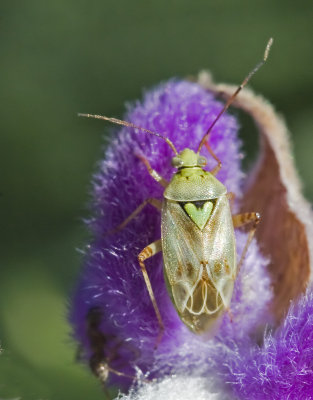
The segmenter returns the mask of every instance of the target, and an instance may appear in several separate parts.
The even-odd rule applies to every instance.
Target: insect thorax
[[[188,167],[179,169],[175,175],[172,178],[164,193],[164,197],[169,200],[173,200],[178,202],[197,201],[202,201],[217,198],[227,193],[227,190],[225,186],[209,172],[199,167]]]

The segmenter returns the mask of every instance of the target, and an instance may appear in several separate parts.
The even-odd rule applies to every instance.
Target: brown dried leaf
[[[278,320],[283,316],[289,306],[290,300],[295,298],[306,289],[308,281],[312,279],[312,274],[310,270],[310,260],[313,254],[312,234],[313,230],[312,224],[313,218],[310,205],[302,196],[300,182],[293,161],[287,128],[282,118],[277,115],[271,105],[260,96],[256,96],[251,90],[245,89],[236,98],[233,105],[250,114],[259,129],[261,146],[259,158],[254,167],[247,184],[241,206],[242,212],[249,211],[256,211],[260,213],[262,218],[256,235],[263,252],[270,258],[269,270],[272,276],[275,296],[273,307],[274,313]],[[209,73],[203,72],[199,74],[198,81],[204,88],[227,99],[235,92],[236,86],[221,84],[216,85],[212,81]]]

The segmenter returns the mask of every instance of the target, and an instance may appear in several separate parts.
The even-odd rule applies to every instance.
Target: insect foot
[[[154,309],[159,325],[159,334],[156,341],[154,348],[157,348],[162,338],[164,331],[164,324],[155,298],[150,280],[145,267],[144,261],[154,255],[162,249],[160,240],[155,242],[144,248],[138,256],[138,261],[145,281],[150,298],[153,305]]]

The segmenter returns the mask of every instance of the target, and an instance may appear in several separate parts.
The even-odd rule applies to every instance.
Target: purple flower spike
[[[147,261],[146,266],[165,327],[165,331],[161,343],[154,349],[159,332],[158,322],[137,259],[139,252],[152,242],[160,238],[160,213],[148,204],[120,233],[107,234],[124,220],[145,200],[152,197],[162,199],[163,189],[150,175],[137,155],[145,155],[153,168],[168,181],[175,170],[171,166],[172,151],[165,141],[141,131],[123,127],[114,138],[106,152],[93,181],[92,218],[86,223],[92,234],[92,242],[86,247],[85,260],[78,287],[73,300],[70,318],[74,331],[74,336],[84,350],[85,358],[94,366],[102,357],[117,371],[133,376],[138,368],[154,377],[160,377],[167,373],[182,371],[186,374],[201,376],[216,374],[223,364],[229,350],[228,344],[253,334],[267,321],[265,314],[272,297],[269,278],[266,270],[267,260],[260,254],[256,241],[252,242],[236,283],[230,311],[233,317],[226,313],[222,319],[218,333],[214,339],[205,339],[192,333],[181,321],[171,301],[165,285],[162,269],[162,256],[158,254]],[[188,148],[196,150],[202,137],[224,105],[196,83],[172,80],[145,94],[143,101],[129,108],[125,120],[147,129],[163,134],[173,142],[178,151]],[[224,165],[216,177],[239,199],[242,195],[241,190],[243,175],[240,164],[240,142],[237,136],[238,124],[233,116],[224,113],[212,131],[210,145]],[[247,239],[247,233],[238,232],[236,236],[239,258]],[[132,383],[132,379],[111,373],[110,380],[127,386]],[[203,148],[202,152],[208,159],[208,169],[212,169],[217,163]]]
[[[234,393],[241,399],[251,399],[260,400],[267,399],[280,400],[284,399],[301,400],[313,398],[313,289],[309,288],[306,294],[297,302],[292,305],[281,327],[274,333],[270,333],[265,336],[263,347],[253,345],[247,346],[247,342],[239,346],[233,357],[229,357],[230,373],[229,379],[234,385]]]

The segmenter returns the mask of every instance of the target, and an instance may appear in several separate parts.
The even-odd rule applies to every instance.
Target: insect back
[[[208,171],[203,169],[204,159],[189,149],[185,149],[181,152],[179,157],[181,161],[179,169],[165,189],[163,202],[161,231],[165,276],[168,289],[176,309],[182,320],[194,333],[202,333],[211,329],[222,312],[229,308],[236,274],[236,250],[234,232],[226,187]],[[193,155],[194,163],[189,162]],[[173,164],[177,163],[174,158]]]

